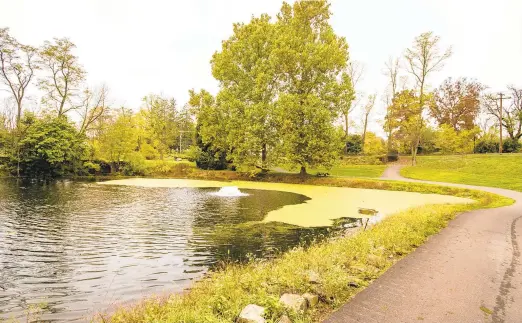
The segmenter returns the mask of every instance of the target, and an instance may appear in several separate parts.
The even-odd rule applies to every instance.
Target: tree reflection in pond
[[[190,286],[192,280],[200,278],[209,268],[222,261],[243,261],[252,256],[266,258],[327,234],[328,229],[305,229],[277,223],[261,223],[268,212],[288,205],[307,202],[306,196],[293,193],[264,190],[244,190],[249,196],[234,198],[221,198],[209,194],[218,189],[184,188],[144,188],[125,186],[109,186],[83,182],[61,181],[46,184],[24,183],[4,179],[0,183],[0,319],[23,318],[29,305],[43,302],[47,304],[41,319],[45,321],[69,321],[89,316],[98,311],[104,311],[113,304],[137,300],[151,294],[178,291]]]

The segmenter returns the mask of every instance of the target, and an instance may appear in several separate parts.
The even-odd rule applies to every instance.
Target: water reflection
[[[5,180],[0,182],[0,318],[25,317],[28,306],[43,303],[47,304],[41,319],[48,321],[81,321],[116,304],[136,300],[157,293],[181,291],[219,261],[239,261],[252,257],[270,257],[289,248],[327,234],[328,229],[299,229],[288,225],[260,224],[256,222],[263,219],[269,211],[291,204],[304,203],[307,197],[293,193],[257,190],[243,190],[250,196],[231,198],[222,198],[210,195],[214,189],[172,188],[146,188],[98,185],[94,183],[63,181],[43,185],[25,184]]]

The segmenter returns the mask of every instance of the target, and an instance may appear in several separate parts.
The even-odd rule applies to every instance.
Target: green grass
[[[234,322],[243,307],[250,303],[261,305],[267,308],[266,318],[268,322],[275,322],[283,314],[289,315],[293,322],[316,322],[351,298],[387,270],[390,266],[422,244],[428,237],[443,228],[456,214],[470,209],[494,207],[511,204],[512,200],[492,194],[477,191],[414,183],[386,182],[337,178],[326,179],[310,179],[315,185],[319,183],[336,186],[355,186],[369,188],[385,188],[395,190],[409,190],[418,192],[447,194],[476,199],[478,203],[454,205],[429,205],[409,210],[389,217],[370,229],[349,237],[336,237],[324,242],[318,243],[308,248],[298,248],[272,260],[254,261],[248,264],[229,264],[200,281],[195,283],[190,291],[165,298],[151,298],[133,306],[121,308],[111,315],[103,317],[99,316],[95,320],[110,322]],[[310,292],[320,295],[321,302],[318,306],[302,315],[287,311],[278,302],[280,295],[287,292],[298,293]],[[315,271],[321,278],[321,284],[311,284],[306,277],[309,270]]]
[[[318,172],[328,172],[331,176],[352,177],[360,177],[377,178],[381,176],[387,166],[385,165],[355,165],[344,164],[335,166],[329,170],[318,168],[320,169],[313,169],[309,170],[310,174],[314,175]]]
[[[239,179],[245,177],[253,177],[247,173],[243,173],[224,170],[224,171],[203,170],[196,168],[195,162],[166,160],[165,161],[155,160],[145,160],[142,171],[143,175],[154,177],[178,177],[201,178],[209,178],[223,176],[232,179]],[[323,168],[315,169],[309,169],[308,172],[311,175],[315,175],[319,172],[325,173],[326,171],[330,176],[341,177],[350,177],[377,178],[381,176],[387,165],[357,165],[341,163],[328,170]],[[287,171],[283,168],[276,168],[276,170],[269,173],[275,175],[283,175],[297,174],[299,171]],[[284,170],[281,174],[277,169]]]
[[[373,178],[377,178],[381,176],[386,168],[386,165],[355,164],[341,163],[336,165],[329,169],[323,168],[317,168],[307,169],[308,174],[312,175],[316,175],[318,172],[323,173],[327,173],[331,176],[344,177],[354,177]],[[285,170],[285,173],[297,174],[299,170],[292,170],[290,171],[283,167],[278,167],[275,172],[277,173],[277,169],[281,169]]]
[[[401,171],[401,175],[410,178],[446,182],[505,188],[520,191],[522,191],[522,154],[477,154],[475,155],[430,156],[418,156],[418,165],[405,167]]]

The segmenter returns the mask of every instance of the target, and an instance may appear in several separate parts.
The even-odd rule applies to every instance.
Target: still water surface
[[[230,198],[217,197],[209,194],[219,189],[183,188],[148,188],[101,185],[91,182],[60,181],[49,184],[25,184],[0,179],[0,319],[16,318],[25,320],[30,306],[38,304],[44,308],[40,321],[84,321],[101,311],[105,311],[116,305],[137,300],[154,294],[181,291],[220,261],[243,261],[252,256],[266,258],[327,234],[328,229],[307,229],[271,224],[251,223],[263,219],[269,211],[291,204],[304,203],[308,197],[294,193],[260,190],[244,190],[249,196]]]

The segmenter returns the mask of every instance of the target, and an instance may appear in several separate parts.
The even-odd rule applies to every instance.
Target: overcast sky
[[[188,100],[188,90],[204,88],[216,93],[217,85],[211,74],[209,61],[213,53],[220,48],[221,41],[229,37],[232,31],[232,22],[249,21],[251,17],[266,13],[275,16],[281,5],[281,0],[196,0],[192,1],[122,0],[0,0],[0,27],[10,27],[12,35],[22,42],[36,46],[55,37],[69,37],[77,46],[77,54],[88,73],[88,83],[93,86],[104,82],[109,86],[113,103],[138,109],[143,96],[152,92],[161,92],[175,97],[181,105]],[[443,70],[429,80],[430,86],[437,86],[444,78],[464,76],[477,79],[497,91],[509,84],[522,85],[522,0],[367,0],[363,1],[333,0],[332,5],[332,24],[337,34],[345,36],[349,44],[351,58],[363,62],[365,66],[364,79],[360,87],[363,92],[383,94],[387,81],[382,72],[385,62],[390,55],[399,56],[412,42],[414,37],[425,31],[432,31],[441,37],[443,47],[452,45],[454,53]],[[373,120],[377,120],[385,108],[379,100]],[[372,124],[374,131],[379,128],[377,121]]]

